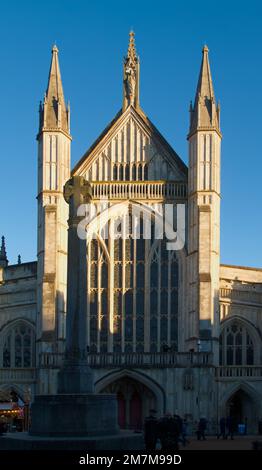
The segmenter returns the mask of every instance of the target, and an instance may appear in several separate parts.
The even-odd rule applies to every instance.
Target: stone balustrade
[[[106,353],[88,354],[87,361],[90,366],[95,368],[132,367],[141,367],[146,368],[153,367],[157,368],[199,366],[208,366],[212,365],[212,353],[182,353],[168,352],[166,353]],[[39,359],[39,366],[45,368],[56,368],[62,365],[64,355],[60,353],[41,353]]]
[[[184,199],[187,197],[187,184],[180,182],[152,181],[136,181],[114,182],[109,181],[107,182],[92,182],[91,184],[93,200],[106,198],[111,199],[138,199],[151,200]]]
[[[230,289],[228,288],[221,288],[220,291],[220,299],[228,299],[232,301],[241,302],[245,302],[254,304],[254,303],[258,304],[262,304],[262,293],[249,290]]]
[[[216,368],[216,376],[218,380],[223,379],[228,379],[232,378],[234,379],[243,377],[244,378],[252,377],[253,378],[257,378],[261,380],[262,376],[262,366],[220,366]]]
[[[212,366],[212,353],[170,353],[107,353],[89,354],[87,360],[88,364],[92,367],[97,368],[132,367],[151,368],[149,367],[162,368],[183,367]],[[262,376],[262,366],[220,366],[216,368],[216,376],[217,380],[227,380],[239,378],[249,378],[261,380]],[[0,383],[12,383],[16,382],[23,383],[32,383],[36,381],[36,369],[32,368],[0,368]],[[65,355],[61,353],[41,353],[39,359],[41,368],[52,368],[57,369],[61,367]]]
[[[0,383],[13,383],[17,382],[22,383],[31,383],[36,381],[36,369],[32,368],[0,368]]]

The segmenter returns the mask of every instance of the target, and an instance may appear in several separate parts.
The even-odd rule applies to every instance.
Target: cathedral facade
[[[117,394],[119,424],[121,428],[140,429],[150,408],[155,408],[160,416],[167,411],[185,416],[193,429],[199,418],[206,417],[210,432],[215,432],[220,418],[231,415],[236,424],[247,423],[249,433],[256,433],[262,416],[262,341],[262,269],[220,264],[220,109],[215,100],[207,48],[203,48],[201,66],[194,104],[190,104],[190,120],[188,136],[189,162],[188,168],[148,118],[140,106],[139,91],[140,66],[135,47],[134,35],[131,31],[128,52],[123,65],[123,101],[121,110],[79,161],[72,170],[70,163],[70,109],[65,102],[59,66],[57,46],[53,47],[47,90],[39,109],[38,156],[38,192],[37,261],[9,265],[3,237],[0,254],[0,394],[6,395],[14,390],[23,401],[32,401],[35,394],[54,394],[57,389],[57,373],[63,361],[66,335],[67,275],[68,256],[67,235],[68,206],[64,197],[64,186],[71,176],[82,176],[89,185],[93,212],[84,226],[86,237],[86,298],[87,332],[86,359],[94,371],[96,393],[108,392]]]

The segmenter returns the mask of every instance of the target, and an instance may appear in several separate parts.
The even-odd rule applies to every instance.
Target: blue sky
[[[220,0],[220,2],[171,0],[151,1],[144,0],[122,1],[77,0],[11,1],[1,3],[0,34],[1,91],[0,120],[1,138],[0,161],[0,234],[6,235],[8,256],[11,263],[16,262],[18,253],[22,254],[22,261],[36,260],[36,187],[38,104],[46,88],[52,45],[57,42],[65,96],[71,103],[72,163],[76,162],[121,107],[122,93],[122,60],[127,48],[128,34],[131,27],[135,30],[137,48],[141,63],[141,102],[142,108],[186,163],[189,101],[194,98],[201,59],[201,50],[204,43],[209,45],[211,67],[216,97],[221,102],[222,158],[221,259],[223,263],[262,267],[261,232],[262,171],[261,138],[262,95],[261,90],[262,64],[262,6],[260,1],[241,2]]]

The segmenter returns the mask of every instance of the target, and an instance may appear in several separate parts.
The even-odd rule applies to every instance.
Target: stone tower
[[[189,205],[188,271],[189,290],[188,294],[188,343],[190,349],[214,350],[215,355],[213,360],[218,361],[219,293],[220,238],[220,149],[221,137],[219,117],[220,113],[219,105],[216,105],[209,63],[207,45],[202,50],[203,55],[200,73],[195,98],[194,106],[190,105],[190,128],[188,137],[189,145],[188,201]]]
[[[51,351],[55,348],[58,352],[62,349],[61,341],[65,335],[65,316],[66,294],[67,264],[67,229],[68,207],[63,198],[63,186],[70,176],[70,150],[71,144],[69,106],[66,107],[63,91],[58,59],[58,50],[55,45],[52,50],[52,56],[47,89],[43,103],[40,103],[40,112],[38,140],[38,224],[38,270],[37,274],[38,284],[37,314],[37,337],[39,348],[38,352]]]

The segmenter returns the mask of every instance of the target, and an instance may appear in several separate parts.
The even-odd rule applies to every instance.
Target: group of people
[[[228,418],[222,417],[221,416],[220,423],[220,431],[218,435],[217,434],[217,439],[219,439],[222,435],[223,439],[227,439],[230,436],[232,440],[234,438],[234,434],[235,426],[233,420],[231,416],[226,417]]]
[[[187,422],[185,418],[184,420],[177,414],[172,415],[169,411],[159,419],[157,419],[157,411],[151,408],[149,416],[145,418],[144,427],[144,436],[145,446],[146,450],[151,451],[156,450],[158,439],[161,444],[161,450],[168,451],[174,451],[178,450],[180,441],[184,445],[189,442],[186,437],[187,435]]]

